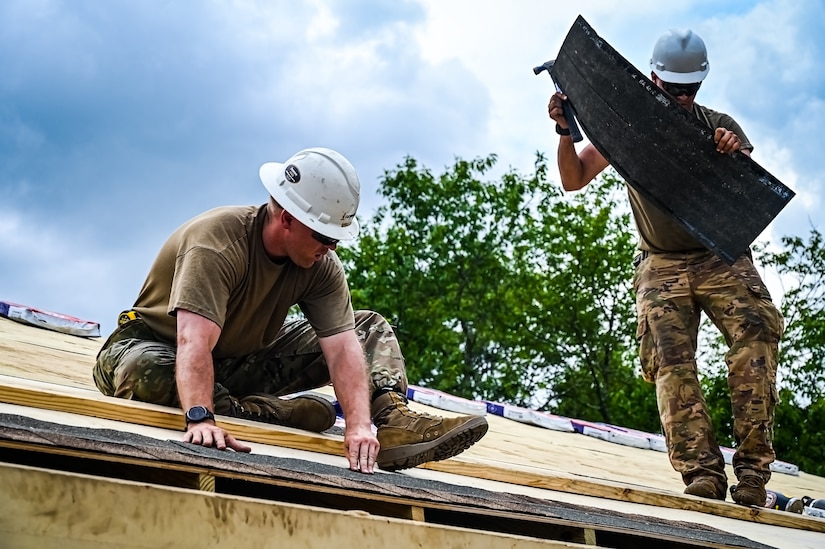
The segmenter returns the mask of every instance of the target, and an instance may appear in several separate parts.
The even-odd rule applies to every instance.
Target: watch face
[[[209,413],[207,409],[203,406],[196,406],[189,409],[186,414],[187,419],[191,422],[198,422],[203,420],[207,417]]]

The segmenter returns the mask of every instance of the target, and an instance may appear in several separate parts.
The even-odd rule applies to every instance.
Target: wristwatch
[[[206,406],[194,406],[185,412],[186,426],[188,429],[189,424],[202,422],[206,420],[215,420],[214,414],[205,407]]]

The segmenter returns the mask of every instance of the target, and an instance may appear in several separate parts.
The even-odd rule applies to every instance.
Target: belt
[[[632,264],[634,268],[638,268],[641,262],[649,256],[649,252],[646,250],[641,250],[633,257]]]

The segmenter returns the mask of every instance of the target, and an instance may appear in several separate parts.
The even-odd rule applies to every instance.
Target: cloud
[[[714,16],[703,23],[703,30],[710,38],[711,71],[708,86],[715,108],[729,112],[735,116],[756,146],[753,158],[798,194],[774,222],[775,234],[807,234],[812,224],[821,227],[824,220],[821,213],[823,182],[818,159],[820,155],[819,132],[825,121],[825,76],[818,68],[825,53],[825,42],[815,38],[825,23],[825,6],[817,0],[794,2],[786,0],[772,0],[750,5],[742,11]]]
[[[481,88],[470,73],[454,62],[422,63],[411,35],[423,12],[413,3],[364,4],[360,10],[337,10],[322,2],[293,3],[77,2],[6,2],[0,16],[0,63],[10,70],[0,85],[0,179],[6,215],[14,215],[14,224],[5,226],[17,244],[5,246],[6,257],[14,257],[0,277],[7,299],[31,299],[33,306],[78,309],[76,301],[55,298],[51,288],[63,287],[69,295],[72,279],[78,288],[101,288],[101,282],[125,286],[116,299],[101,301],[94,317],[111,316],[131,304],[153,256],[167,234],[187,218],[216,205],[263,202],[266,196],[257,177],[257,167],[267,160],[283,160],[297,150],[318,144],[337,148],[355,160],[364,180],[366,209],[374,204],[378,176],[408,154],[429,159],[470,152],[475,143],[473,136],[482,134],[488,106],[484,90],[466,97],[466,86]]]
[[[537,150],[554,159],[557,141],[545,111],[552,84],[547,75],[533,76],[532,67],[553,57],[576,16],[580,13],[625,57],[644,71],[654,39],[667,27],[693,27],[709,45],[712,70],[699,102],[734,114],[756,144],[755,159],[799,193],[771,227],[771,234],[797,233],[822,224],[818,134],[823,125],[824,75],[816,69],[823,54],[823,8],[817,0],[744,2],[686,1],[675,6],[649,1],[632,2],[618,10],[610,0],[589,0],[575,4],[477,1],[253,1],[5,0],[0,11],[0,193],[2,197],[0,297],[107,323],[134,299],[157,249],[172,230],[191,216],[218,205],[261,203],[266,196],[256,173],[261,162],[283,160],[304,147],[320,145],[338,149],[353,161],[363,182],[362,216],[368,215],[381,202],[376,192],[380,175],[410,155],[437,172],[455,159],[499,154],[499,167],[530,171]]]
[[[0,285],[4,291],[0,299],[98,321],[105,304],[121,293],[120,282],[126,282],[132,286],[134,293],[144,275],[117,268],[126,263],[118,252],[95,253],[84,248],[80,255],[70,242],[86,240],[88,236],[66,228],[59,232],[39,227],[30,220],[7,211],[0,221],[0,257],[3,265]],[[152,257],[141,257],[146,262]]]

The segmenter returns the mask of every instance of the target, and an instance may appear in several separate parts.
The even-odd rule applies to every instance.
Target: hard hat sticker
[[[299,182],[301,178],[300,171],[296,165],[290,164],[285,168],[284,173],[286,180],[293,184]]]
[[[346,213],[344,213],[341,218],[341,227],[346,227],[351,225],[355,216],[355,213],[350,214]]]

